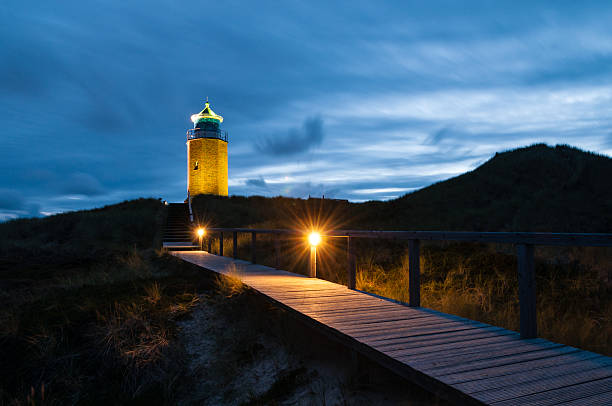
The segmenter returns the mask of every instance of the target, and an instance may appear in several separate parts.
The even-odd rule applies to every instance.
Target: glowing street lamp
[[[316,277],[316,249],[317,245],[321,242],[321,235],[317,232],[313,231],[308,235],[308,240],[311,246],[310,255],[310,268],[309,277]]]
[[[204,228],[200,227],[197,229],[197,233],[199,240],[199,242],[200,250],[203,251],[203,236],[204,236],[206,232]]]

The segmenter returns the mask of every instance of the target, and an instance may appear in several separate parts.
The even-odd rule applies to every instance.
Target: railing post
[[[309,271],[309,277],[314,278],[316,277],[316,245],[315,247],[314,245],[310,247],[310,252]]]
[[[235,230],[233,233],[233,258],[236,259],[238,258],[238,249],[237,234],[238,234]]]
[[[275,233],[275,267],[280,270],[280,262],[281,250],[280,239],[280,235],[279,233]]]
[[[224,244],[223,237],[223,232],[220,232],[219,235],[219,255],[222,256],[223,256],[223,242]]]
[[[212,255],[212,237],[209,236],[208,239],[208,253],[211,253]]]
[[[354,239],[353,241],[350,236],[347,239],[347,286],[349,289],[356,290],[356,267],[355,254]]]
[[[534,246],[530,244],[518,244],[517,249],[519,293],[520,317],[520,333],[522,339],[537,338],[536,285],[534,263]]]
[[[409,240],[409,307],[420,307],[420,240]]]
[[[251,261],[254,265],[256,262],[256,232],[254,231],[252,232],[251,233]]]

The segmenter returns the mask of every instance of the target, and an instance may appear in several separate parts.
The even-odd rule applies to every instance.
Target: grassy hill
[[[44,218],[15,220],[0,224],[0,355],[0,404],[124,404],[129,402],[158,403],[172,398],[172,385],[184,372],[185,355],[173,345],[176,334],[176,321],[198,301],[196,293],[205,283],[197,272],[159,251],[161,228],[164,221],[164,206],[155,199],[140,199],[93,210],[66,213]]]
[[[539,144],[499,153],[475,170],[430,186],[390,201],[374,201],[362,203],[347,203],[316,199],[306,200],[280,197],[273,198],[232,196],[228,198],[212,196],[197,196],[193,203],[196,214],[202,223],[220,227],[258,226],[292,228],[306,219],[331,223],[333,227],[379,229],[472,231],[605,232],[612,232],[612,159],[564,145],[554,147]]]
[[[597,232],[612,232],[612,158],[587,152],[564,145],[554,147],[538,144],[532,146],[499,153],[475,170],[445,181],[440,182],[392,201],[380,203],[365,203],[362,210],[368,214],[366,222],[373,225],[414,229],[483,231]]]

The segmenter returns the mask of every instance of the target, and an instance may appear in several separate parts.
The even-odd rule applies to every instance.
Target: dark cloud
[[[38,217],[42,216],[42,214],[40,210],[41,209],[41,205],[37,203],[29,203],[26,207],[25,213],[22,215],[25,217]]]
[[[265,188],[268,186],[264,178],[262,177],[258,179],[249,179],[246,181],[246,185],[248,186],[252,186],[260,188]]]
[[[86,173],[76,173],[67,177],[67,179],[61,183],[61,193],[72,195],[95,196],[101,195],[105,193],[105,190],[101,183],[94,177]]]
[[[447,127],[444,127],[434,132],[426,139],[424,143],[427,145],[436,145],[438,144],[451,134],[451,130]]]
[[[24,199],[20,192],[14,190],[8,189],[0,189],[0,210],[11,210],[9,211],[18,210],[22,210],[24,207]]]
[[[42,215],[40,211],[41,207],[40,203],[31,202],[27,202],[23,195],[18,190],[4,189],[0,189],[0,221],[3,221],[20,217],[38,217]]]
[[[264,154],[273,155],[287,156],[300,154],[306,152],[315,147],[321,145],[324,137],[323,124],[323,120],[318,116],[305,119],[301,128],[293,128],[289,130],[287,135],[283,136],[267,138],[256,144],[256,149]]]

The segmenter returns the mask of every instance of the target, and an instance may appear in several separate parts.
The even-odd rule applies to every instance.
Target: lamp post
[[[197,234],[199,239],[199,242],[200,250],[203,251],[203,237],[205,234],[205,229],[201,227],[200,226],[197,230]]]
[[[314,231],[309,234],[308,239],[311,247],[310,250],[310,262],[309,277],[316,277],[316,249],[317,245],[321,242],[321,235],[317,232]]]

